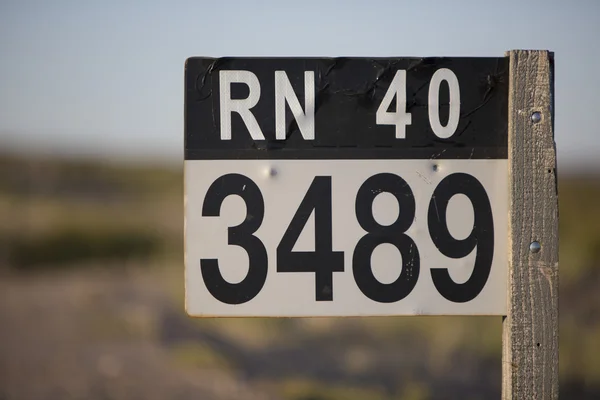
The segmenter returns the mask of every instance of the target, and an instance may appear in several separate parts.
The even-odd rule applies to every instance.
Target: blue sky
[[[192,56],[502,56],[506,50],[517,48],[550,49],[556,53],[556,138],[560,165],[581,166],[593,163],[600,169],[600,131],[597,120],[600,114],[600,82],[597,71],[600,66],[600,0],[497,1],[349,1],[307,0],[285,1],[156,1],[0,0],[0,146],[36,151],[117,157],[156,157],[180,162],[183,152],[183,70],[185,58]]]

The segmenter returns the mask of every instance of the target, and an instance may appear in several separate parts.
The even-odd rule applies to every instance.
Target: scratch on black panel
[[[465,126],[461,131],[454,135],[454,136],[459,137],[466,131],[471,124],[472,121],[470,120],[468,120]]]
[[[346,57],[339,57],[337,58],[331,59],[331,65],[328,66],[325,72],[324,77],[328,77],[331,72],[336,69],[343,68],[347,61],[348,61]]]
[[[344,90],[336,92],[350,97],[357,97],[368,104],[373,102],[375,95],[375,90],[378,88],[381,81],[391,81],[393,78],[392,74],[394,66],[396,66],[400,61],[394,61],[383,64],[377,60],[373,60],[372,63],[379,68],[375,78],[372,82],[365,82],[363,90]]]
[[[504,83],[504,77],[505,71],[499,71],[499,64],[497,60],[495,71],[488,73],[483,80],[483,84],[485,91],[483,95],[481,104],[469,111],[462,115],[461,114],[461,118],[465,118],[468,117],[483,107],[492,99],[498,88],[501,83]]]
[[[196,101],[204,101],[212,96],[212,87],[206,95],[202,95],[202,91],[206,85],[207,77],[216,69],[220,67],[228,61],[229,61],[229,58],[223,57],[214,60],[205,70],[201,72],[196,76],[195,85],[196,90],[200,96]],[[211,111],[214,130],[218,129],[215,116],[215,111],[214,107],[211,107]],[[199,79],[200,81],[200,87],[199,84]]]
[[[321,82],[318,82],[317,86],[317,90],[315,96],[315,114],[317,114],[321,106],[329,99],[330,95],[328,92],[330,85],[330,84],[327,80],[321,87]]]
[[[345,64],[347,60],[341,57],[339,58],[331,59],[331,64],[326,67],[326,68],[323,74],[320,68],[318,71],[318,77],[316,85],[315,104],[315,115],[317,114],[323,104],[325,104],[329,99],[331,95],[329,91],[330,85],[329,79],[329,75],[336,69],[342,68]]]
[[[437,69],[441,65],[448,61],[448,59],[444,57],[425,57],[423,58],[417,59],[412,62],[406,70],[408,72],[412,71],[417,72],[421,72],[418,70],[424,69],[428,69],[432,68]]]
[[[384,65],[383,65],[379,62],[375,60],[373,63],[381,67],[382,67],[373,83],[375,86],[381,80],[385,78],[387,78],[384,80],[389,80],[393,79],[393,74],[395,74],[395,72],[394,67],[400,62],[398,61],[389,62]]]
[[[196,101],[202,101],[208,99],[212,94],[212,87],[206,95],[202,95],[202,92],[206,84],[206,79],[215,69],[219,67],[223,64],[228,61],[228,58],[218,58],[211,63],[206,70],[199,73],[196,77],[195,84],[195,88],[198,93],[201,97]]]
[[[318,69],[317,72],[317,77],[315,99],[315,116],[321,108],[331,97],[330,88],[329,75],[335,70],[343,67],[346,63],[347,59],[343,57],[328,60],[332,62],[326,66],[325,71]],[[293,133],[299,130],[296,119],[292,119],[286,128],[286,137],[283,141],[273,142],[266,147],[270,149],[278,148],[282,148],[285,146],[285,142],[290,138]]]
[[[418,68],[424,64],[425,60],[426,59],[422,58],[421,59],[414,61],[406,70],[408,71],[406,72],[411,71]]]
[[[416,96],[422,89],[428,85],[429,85],[429,82],[427,81],[425,82],[418,88],[417,89],[417,90],[413,92],[413,96]]]

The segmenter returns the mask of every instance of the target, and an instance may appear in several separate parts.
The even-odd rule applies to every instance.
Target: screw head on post
[[[541,246],[539,242],[537,241],[532,241],[529,247],[531,253],[537,253],[541,250]]]
[[[531,120],[533,123],[537,123],[541,121],[542,117],[540,112],[536,111],[537,112],[533,112],[531,116]]]

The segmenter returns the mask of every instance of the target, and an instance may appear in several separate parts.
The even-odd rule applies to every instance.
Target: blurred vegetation
[[[406,394],[399,396],[392,394],[387,394],[384,390],[376,388],[354,387],[347,385],[327,385],[309,380],[295,379],[290,379],[281,383],[279,389],[283,396],[287,400],[337,400],[341,399],[348,400],[426,400],[426,394],[425,390],[417,385],[411,385],[407,387]]]
[[[171,350],[172,354],[177,361],[185,366],[203,369],[208,369],[231,370],[235,369],[235,365],[233,361],[206,344],[192,341],[184,341],[173,346]]]
[[[597,204],[600,197],[600,176],[580,176],[566,177],[559,180],[560,242],[559,250],[560,286],[559,308],[560,328],[560,373],[563,380],[600,384],[600,300],[600,209]]]
[[[181,167],[117,165],[68,160],[26,160],[18,157],[0,156],[0,270],[9,267],[18,271],[51,270],[68,266],[73,268],[91,265],[122,266],[131,260],[160,259],[172,267],[163,282],[183,315],[183,187]],[[382,367],[381,355],[392,353],[399,342],[410,343],[419,357],[425,358],[432,377],[441,376],[460,369],[462,362],[496,360],[495,371],[500,371],[501,345],[501,319],[489,317],[430,317],[341,319],[219,319],[191,320],[182,315],[184,323],[235,345],[240,353],[251,357],[261,351],[274,352],[294,343],[298,352],[311,351],[324,355],[332,351],[350,376],[357,376]],[[560,361],[561,391],[589,387],[600,394],[600,227],[600,176],[560,175],[559,180],[560,238]],[[355,386],[315,379],[306,375],[290,376],[277,378],[275,390],[288,400],[360,399],[365,400],[391,399],[422,400],[434,397],[427,380],[388,378],[400,382],[392,391],[367,384]],[[170,353],[177,363],[194,368],[233,371],[245,367],[227,351],[187,337],[169,345]],[[95,330],[110,329],[101,322]],[[130,329],[123,325],[115,334]],[[368,337],[370,349],[363,348]],[[417,357],[403,354],[395,357]],[[373,372],[376,380],[381,372]]]
[[[13,236],[5,239],[8,249],[8,264],[15,269],[26,270],[45,268],[72,267],[92,261],[107,262],[106,266],[115,261],[124,261],[137,258],[147,258],[157,253],[161,244],[158,236],[143,231],[113,230],[93,230],[77,228],[67,228],[32,237],[28,236]]]
[[[90,162],[69,160],[25,159],[8,156],[0,156],[0,210],[3,223],[0,227],[0,261],[5,260],[4,265],[23,271],[83,266],[99,262],[109,266],[132,260],[148,259],[170,251],[174,252],[180,249],[183,216],[174,213],[173,207],[181,197],[183,188],[179,171],[161,167],[120,166]]]

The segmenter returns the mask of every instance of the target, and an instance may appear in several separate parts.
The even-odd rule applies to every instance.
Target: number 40
[[[458,126],[460,114],[460,90],[458,80],[456,76],[450,69],[443,68],[436,71],[432,77],[429,88],[428,99],[428,107],[429,121],[434,134],[440,138],[445,139],[451,137],[455,132]],[[376,113],[376,123],[379,125],[395,125],[396,129],[396,139],[404,139],[406,136],[406,126],[412,124],[412,114],[406,111],[407,106],[406,87],[406,70],[397,70],[395,75]],[[447,123],[444,127],[440,121],[439,110],[439,91],[442,81],[446,81],[449,87],[450,99],[449,118]],[[396,110],[392,112],[387,111],[396,96]]]

